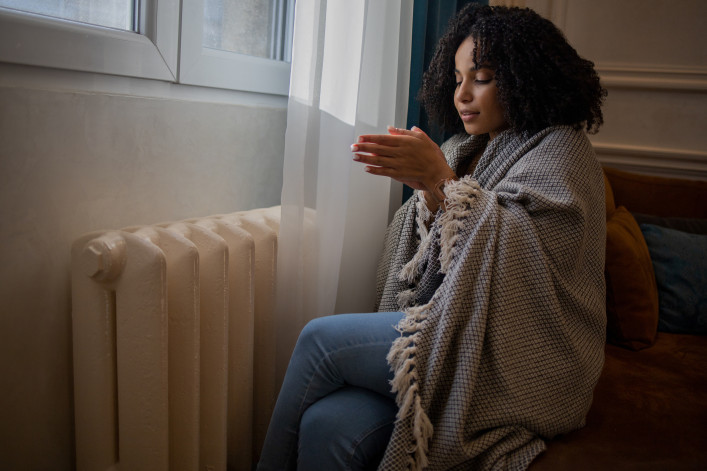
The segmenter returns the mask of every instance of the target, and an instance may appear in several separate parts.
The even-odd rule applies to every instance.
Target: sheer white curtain
[[[353,162],[350,147],[358,135],[366,133],[385,133],[388,124],[404,128],[407,111],[413,0],[297,0],[285,153],[281,224],[278,257],[278,294],[276,320],[278,385],[282,378],[299,331],[308,320],[319,316],[345,312],[371,312],[375,298],[375,274],[385,229],[401,198],[401,185],[386,178],[368,175],[361,164]]]

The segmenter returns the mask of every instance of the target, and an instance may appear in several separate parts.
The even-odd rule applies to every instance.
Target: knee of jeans
[[[308,322],[301,331],[297,343],[303,345],[316,344],[318,339],[323,335],[326,337],[326,331],[328,330],[331,320],[327,317],[323,317],[319,318],[316,318]]]

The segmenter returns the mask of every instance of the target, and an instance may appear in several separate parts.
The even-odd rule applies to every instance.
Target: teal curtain
[[[470,3],[488,4],[488,0],[415,0],[413,10],[413,29],[410,80],[410,88],[408,106],[407,127],[417,126],[429,133],[431,138],[440,145],[448,137],[441,133],[430,128],[427,116],[417,99],[417,95],[422,81],[422,76],[432,58],[437,42],[444,32],[449,21],[461,8]],[[403,186],[403,203],[411,196],[413,191],[409,186]]]

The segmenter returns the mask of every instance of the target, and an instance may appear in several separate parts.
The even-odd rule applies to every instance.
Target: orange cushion
[[[607,290],[607,332],[608,342],[635,350],[646,348],[653,344],[657,332],[658,316],[658,295],[655,277],[649,251],[640,229],[635,219],[625,207],[619,206],[609,217],[607,224],[606,261],[605,271]]]

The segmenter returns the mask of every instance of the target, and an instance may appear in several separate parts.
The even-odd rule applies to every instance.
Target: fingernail
[[[354,155],[353,160],[356,161],[360,161],[361,159],[359,155],[355,154]]]
[[[352,144],[351,147],[351,151],[356,152],[359,150],[358,146],[356,144]]]

